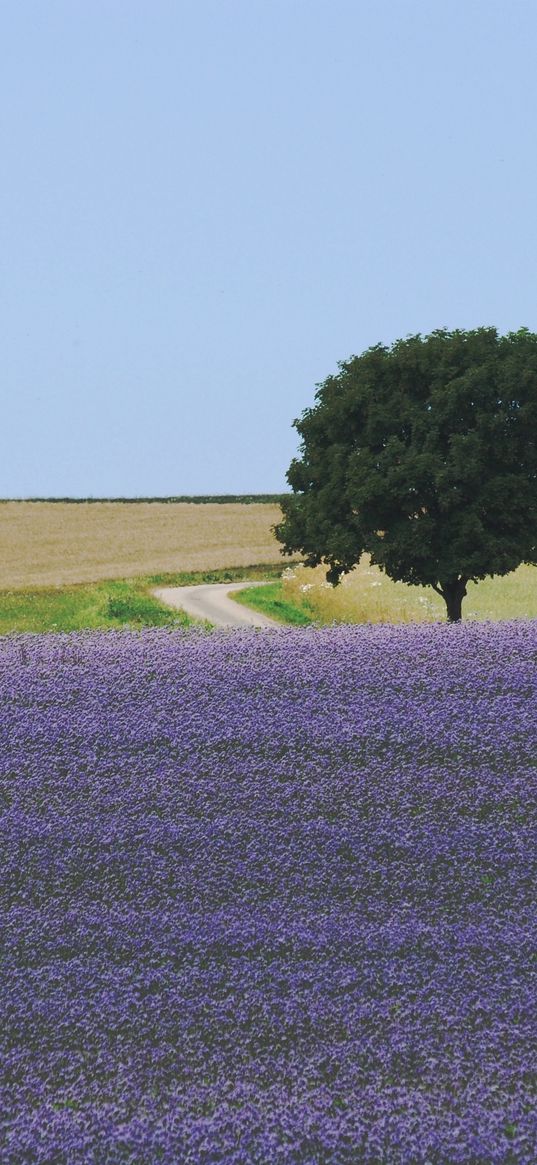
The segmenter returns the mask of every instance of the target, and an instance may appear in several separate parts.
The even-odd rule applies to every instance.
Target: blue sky
[[[0,5],[0,227],[1,363],[0,496],[122,496],[280,491],[297,443],[291,420],[312,403],[316,384],[337,368],[337,362],[376,343],[440,327],[537,328],[537,4],[516,0],[213,0],[5,0]]]

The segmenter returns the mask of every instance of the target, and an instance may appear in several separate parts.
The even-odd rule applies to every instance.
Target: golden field
[[[268,503],[233,503],[93,502],[89,503],[5,502],[0,505],[0,589],[83,583],[166,572],[216,570],[221,568],[282,561],[279,546],[270,527],[282,517],[279,506]]]

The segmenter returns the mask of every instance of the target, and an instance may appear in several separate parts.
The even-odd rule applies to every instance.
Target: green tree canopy
[[[339,372],[318,385],[315,405],[294,422],[301,439],[300,456],[292,461],[286,478],[294,492],[283,500],[283,521],[274,529],[286,553],[302,552],[307,565],[327,564],[327,578],[335,583],[358,562],[364,550],[394,580],[433,587],[446,600],[448,619],[459,620],[467,581],[510,572],[522,562],[537,563],[537,335],[524,328],[501,337],[495,328],[485,327],[470,331],[442,329],[396,341],[390,348],[379,344],[339,365]]]

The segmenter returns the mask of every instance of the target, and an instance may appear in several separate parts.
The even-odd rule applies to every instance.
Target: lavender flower
[[[2,852],[2,1041],[0,1155],[3,1165],[390,1165],[533,1165],[537,1159],[536,1014],[537,623],[450,625],[202,633],[161,630],[55,636],[15,636],[0,640],[0,829]]]

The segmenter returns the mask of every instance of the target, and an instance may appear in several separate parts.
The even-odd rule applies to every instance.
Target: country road
[[[164,604],[177,609],[181,609],[197,619],[203,619],[218,627],[227,627],[250,626],[267,628],[282,626],[275,621],[255,611],[236,603],[228,597],[229,593],[249,587],[264,584],[259,582],[245,581],[231,584],[227,583],[197,585],[182,587],[163,587],[152,590],[152,594]]]

